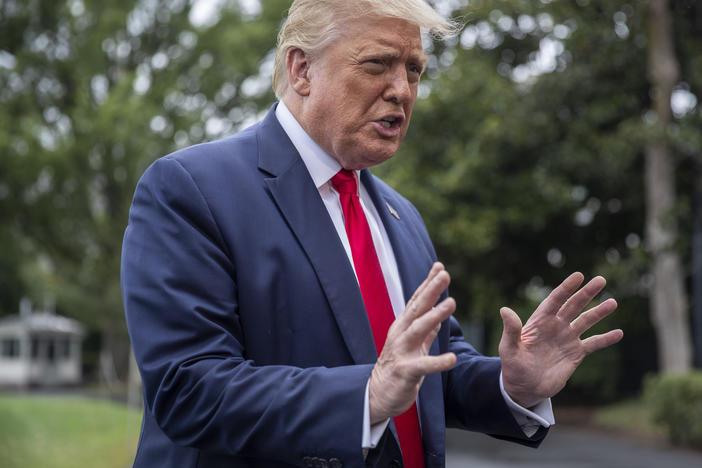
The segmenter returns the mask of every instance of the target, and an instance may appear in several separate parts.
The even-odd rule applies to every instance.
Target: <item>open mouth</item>
[[[398,127],[400,126],[402,122],[402,118],[390,116],[382,119],[378,121],[381,126],[386,129],[389,129],[394,127]]]

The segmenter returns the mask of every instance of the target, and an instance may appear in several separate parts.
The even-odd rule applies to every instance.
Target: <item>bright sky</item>
[[[189,17],[190,22],[197,27],[205,27],[215,24],[219,18],[220,11],[225,4],[229,1],[237,1],[246,15],[254,16],[261,12],[261,5],[260,0],[194,0],[192,8]]]

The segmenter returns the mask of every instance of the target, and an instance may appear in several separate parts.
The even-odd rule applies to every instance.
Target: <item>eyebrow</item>
[[[389,42],[387,46],[382,44],[380,46],[372,45],[360,48],[358,51],[358,55],[364,56],[371,55],[379,56],[396,59],[401,57],[401,55],[395,46],[389,45]],[[417,62],[424,68],[428,59],[427,55],[422,51],[418,53],[412,52],[409,55],[409,60]]]

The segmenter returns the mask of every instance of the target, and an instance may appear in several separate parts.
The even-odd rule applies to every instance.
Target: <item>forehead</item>
[[[344,21],[340,27],[342,35],[340,43],[350,50],[361,52],[376,50],[400,55],[409,54],[424,60],[425,56],[423,49],[420,31],[418,26],[403,20],[394,18],[366,17]]]

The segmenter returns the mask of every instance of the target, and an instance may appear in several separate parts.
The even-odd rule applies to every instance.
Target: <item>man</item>
[[[573,273],[541,304],[524,327],[513,310],[501,309],[504,328],[499,359],[483,357],[464,341],[453,313],[457,304],[445,294],[451,278],[437,259],[420,216],[411,204],[368,172],[368,168],[393,156],[407,130],[425,62],[420,33],[422,29],[440,36],[453,28],[421,0],[295,0],[280,34],[274,84],[280,101],[260,123],[228,139],[184,149],[157,161],[147,170],[137,188],[124,241],[122,280],[127,323],[144,384],[144,419],[135,467],[444,466],[445,426],[461,427],[534,446],[539,445],[552,421],[549,398],[559,391],[586,354],[619,341],[620,330],[582,340],[578,337],[617,306],[613,299],[580,313],[605,284],[597,277],[577,292],[583,275]]]

